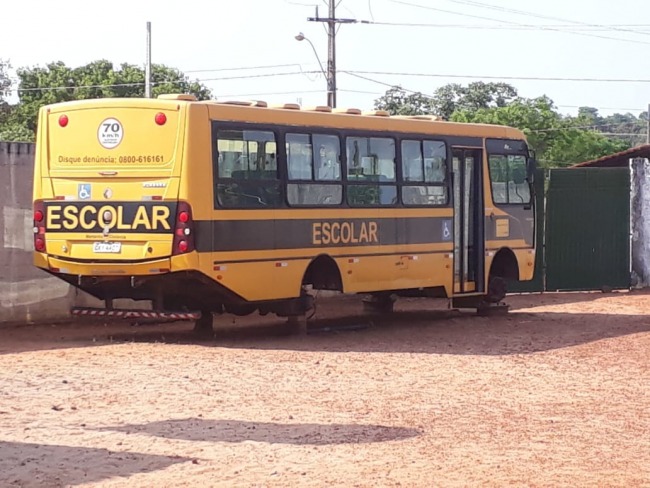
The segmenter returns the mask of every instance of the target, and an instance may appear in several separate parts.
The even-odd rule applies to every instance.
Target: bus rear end
[[[34,187],[34,233],[35,265],[110,303],[115,298],[158,300],[174,295],[174,285],[155,278],[192,267],[195,256],[191,205],[178,199],[183,168],[184,138],[188,103],[179,100],[106,99],[64,103],[43,107],[39,116]]]

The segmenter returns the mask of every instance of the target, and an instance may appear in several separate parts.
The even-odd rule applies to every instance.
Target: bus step
[[[167,320],[174,320],[172,321],[185,320],[191,321],[198,320],[201,316],[201,311],[189,312],[157,311],[151,310],[110,309],[80,307],[75,307],[71,309],[72,316],[87,317],[129,319],[144,319]]]

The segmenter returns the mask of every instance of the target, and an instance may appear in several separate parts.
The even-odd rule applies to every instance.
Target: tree
[[[13,84],[9,74],[9,71],[11,68],[9,61],[0,59],[0,105],[6,104],[6,99],[10,93],[12,84]]]
[[[625,141],[609,138],[594,130],[584,130],[573,128],[569,128],[558,133],[554,138],[553,143],[547,150],[544,155],[546,162],[546,166],[559,166],[578,163],[599,158],[606,155],[622,151],[630,147]]]
[[[624,133],[639,133],[640,121],[646,121],[644,113],[638,119],[630,114],[618,114],[605,118],[600,116],[597,109],[581,106],[577,117],[564,116],[558,112],[552,100],[546,96],[531,99],[519,97],[515,88],[505,83],[492,83],[474,82],[465,87],[459,84],[448,84],[437,89],[431,98],[419,93],[407,95],[403,89],[395,87],[387,91],[385,95],[376,100],[375,106],[399,115],[436,114],[448,120],[511,126],[523,130],[530,145],[536,152],[540,163],[546,167],[567,165],[593,159],[629,148],[633,143],[629,136],[610,138],[609,133],[613,130]]]
[[[2,123],[0,126],[0,141],[10,142],[14,141],[19,142],[33,142],[34,138],[34,133],[25,127],[19,124],[15,123]]]
[[[0,59],[0,127],[4,124],[9,114],[10,110],[9,105],[5,99],[9,96],[12,83],[8,72],[10,68],[9,62],[2,59]]]
[[[533,99],[518,99],[505,106],[482,109],[476,111],[462,110],[454,113],[452,119],[461,122],[472,122],[505,125],[521,129],[526,135],[530,146],[535,149],[542,167],[565,166],[593,159],[623,150],[631,146],[624,141],[611,139],[593,129],[584,130],[585,114],[581,117],[564,117],[556,111],[553,102],[546,96]]]
[[[434,113],[447,120],[451,118],[452,114],[458,110],[474,111],[494,107],[502,107],[517,98],[518,94],[516,89],[510,85],[505,83],[495,83],[473,82],[466,87],[459,84],[449,84],[436,89],[432,102]]]
[[[425,115],[433,114],[434,110],[431,97],[422,94],[418,92],[408,94],[399,85],[388,90],[385,95],[375,101],[375,108],[381,110],[386,110],[392,115]]]
[[[19,82],[19,104],[13,107],[10,114],[4,121],[0,121],[0,133],[23,137],[28,133],[33,141],[36,128],[38,111],[43,105],[72,100],[113,97],[144,97],[144,88],[145,74],[144,69],[135,65],[123,64],[116,70],[110,61],[98,60],[77,68],[70,68],[62,62],[54,62],[42,67],[22,68],[17,71]],[[201,100],[212,98],[210,90],[196,80],[192,81],[179,70],[162,65],[152,65],[152,95],[156,96],[162,93],[191,93]]]
[[[505,83],[494,83],[474,82],[465,87],[459,84],[450,84],[437,88],[433,96],[424,95],[418,91],[407,95],[406,91],[398,86],[391,88],[381,97],[375,101],[375,108],[385,110],[394,115],[438,115],[447,121],[456,110],[476,110],[484,108],[505,106],[517,97],[517,89]]]

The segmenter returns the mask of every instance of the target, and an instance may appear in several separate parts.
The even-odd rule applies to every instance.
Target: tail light
[[[178,203],[175,224],[174,232],[173,249],[172,254],[177,255],[189,253],[195,250],[194,232],[194,228],[191,207],[187,202],[179,201]]]
[[[45,207],[43,201],[35,201],[33,205],[33,226],[34,242],[33,242],[35,251],[40,252],[46,252],[45,229]]]

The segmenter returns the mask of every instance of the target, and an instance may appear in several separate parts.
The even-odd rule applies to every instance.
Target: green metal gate
[[[546,200],[546,227],[544,253],[546,281],[545,287],[546,291],[591,290],[628,288],[630,284],[630,178],[628,168],[551,169]]]

